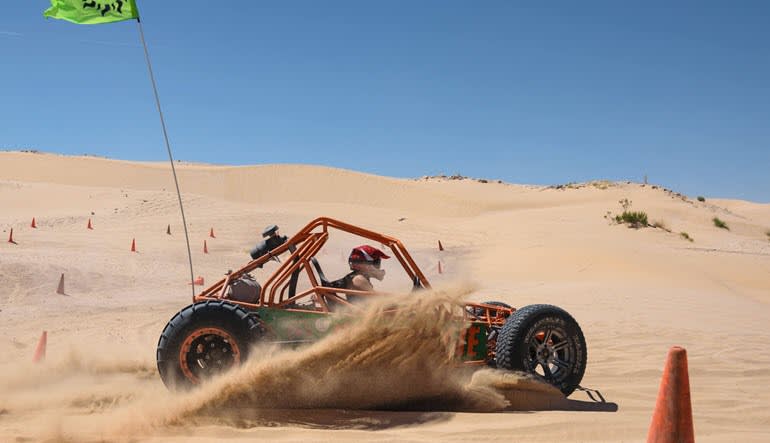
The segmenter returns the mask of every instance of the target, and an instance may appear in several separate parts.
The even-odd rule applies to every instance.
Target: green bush
[[[765,233],[769,240],[770,240],[770,230],[767,230]]]
[[[719,228],[723,229],[730,230],[727,224],[723,221],[717,217],[714,217],[713,220],[714,225]]]
[[[616,215],[614,220],[618,223],[622,223],[627,224],[631,227],[636,228],[644,227],[648,226],[648,218],[646,213],[642,211],[625,211],[620,215]]]
[[[705,202],[705,198],[703,196],[699,196],[698,195],[697,200],[701,202]]]
[[[690,237],[688,233],[686,232],[680,232],[680,236],[684,239],[689,241],[692,242],[694,241],[694,239]]]

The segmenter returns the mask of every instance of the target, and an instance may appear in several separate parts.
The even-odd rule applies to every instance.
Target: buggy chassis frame
[[[387,295],[382,292],[371,292],[330,287],[324,285],[324,277],[315,257],[327,241],[331,230],[339,230],[379,243],[390,250],[414,284],[415,289],[431,289],[430,283],[400,240],[395,238],[327,217],[320,217],[313,220],[292,237],[263,256],[251,261],[241,268],[230,273],[225,277],[193,297],[193,303],[209,300],[224,300],[241,306],[248,310],[267,307],[324,314],[333,312],[329,305],[334,303],[351,308],[349,312],[353,315],[362,312],[360,307],[339,296],[340,293],[358,296],[374,296]],[[286,252],[292,253],[263,283],[257,303],[248,303],[228,298],[227,289],[230,283]],[[469,335],[475,327],[481,327],[486,331],[502,327],[506,318],[516,309],[481,303],[466,303],[463,312],[463,320],[473,323],[468,326]],[[299,293],[295,293],[297,278],[301,272],[305,272],[311,284],[310,288]],[[304,308],[294,305],[296,301],[309,295],[315,304],[313,309]],[[466,363],[483,363],[494,357],[494,346],[488,346],[487,360],[466,361]]]

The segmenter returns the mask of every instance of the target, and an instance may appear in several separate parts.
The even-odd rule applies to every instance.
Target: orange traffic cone
[[[207,243],[205,239],[204,241],[203,252],[204,254],[208,254],[208,252]]]
[[[36,223],[35,217],[34,216],[31,222],[31,228],[37,228]]]
[[[442,264],[440,260],[438,263],[438,272],[439,274],[443,274]]]
[[[655,408],[647,438],[647,443],[690,443],[694,442],[694,430],[692,418],[691,401],[686,350],[675,345],[669,350],[665,367],[663,373]]]
[[[93,228],[91,218],[89,218],[88,221],[87,225],[87,229],[92,230],[93,230]]]
[[[47,331],[43,331],[35,350],[35,352],[32,360],[34,364],[37,363],[45,359],[47,343]]]
[[[167,227],[166,235],[167,233],[167,235],[171,235],[170,224]]]
[[[131,250],[131,252],[136,252],[136,244],[135,239],[136,238],[132,239]]]
[[[15,240],[14,242],[13,235],[13,228],[11,228],[10,231],[8,242],[8,243],[17,244]]]
[[[56,292],[56,293],[61,295],[65,295],[64,284],[64,275],[62,272],[60,279]]]
[[[444,249],[444,248],[440,240],[438,240],[438,245],[439,251],[443,251]]]
[[[209,237],[214,238],[216,238],[214,234],[213,226],[210,230]]]

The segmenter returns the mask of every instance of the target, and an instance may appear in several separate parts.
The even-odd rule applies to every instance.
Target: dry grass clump
[[[680,237],[691,242],[694,242],[694,239],[690,237],[688,233],[686,232],[680,232]]]
[[[592,187],[597,189],[604,190],[614,187],[618,186],[619,183],[608,180],[592,180],[594,181],[582,182],[581,183],[575,182],[569,182],[565,184],[552,185],[547,188],[560,190],[571,189],[580,189],[588,187]]]
[[[712,219],[715,226],[722,229],[730,230],[727,224],[722,220],[717,217],[715,217]]]
[[[657,220],[652,222],[651,227],[661,229],[667,232],[673,232],[668,227],[666,223],[662,220]]]
[[[607,180],[596,180],[588,183],[598,189],[605,190],[609,188],[610,187],[614,186],[614,184]]]

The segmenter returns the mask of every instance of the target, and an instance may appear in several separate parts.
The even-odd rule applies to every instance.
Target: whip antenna
[[[194,275],[189,236],[183,204],[169,140],[159,97],[148,50],[145,39],[141,20],[137,15],[137,23],[141,40],[143,47],[149,74],[160,119],[162,130],[176,189],[184,229],[190,272],[190,279],[193,299],[195,295]]]

